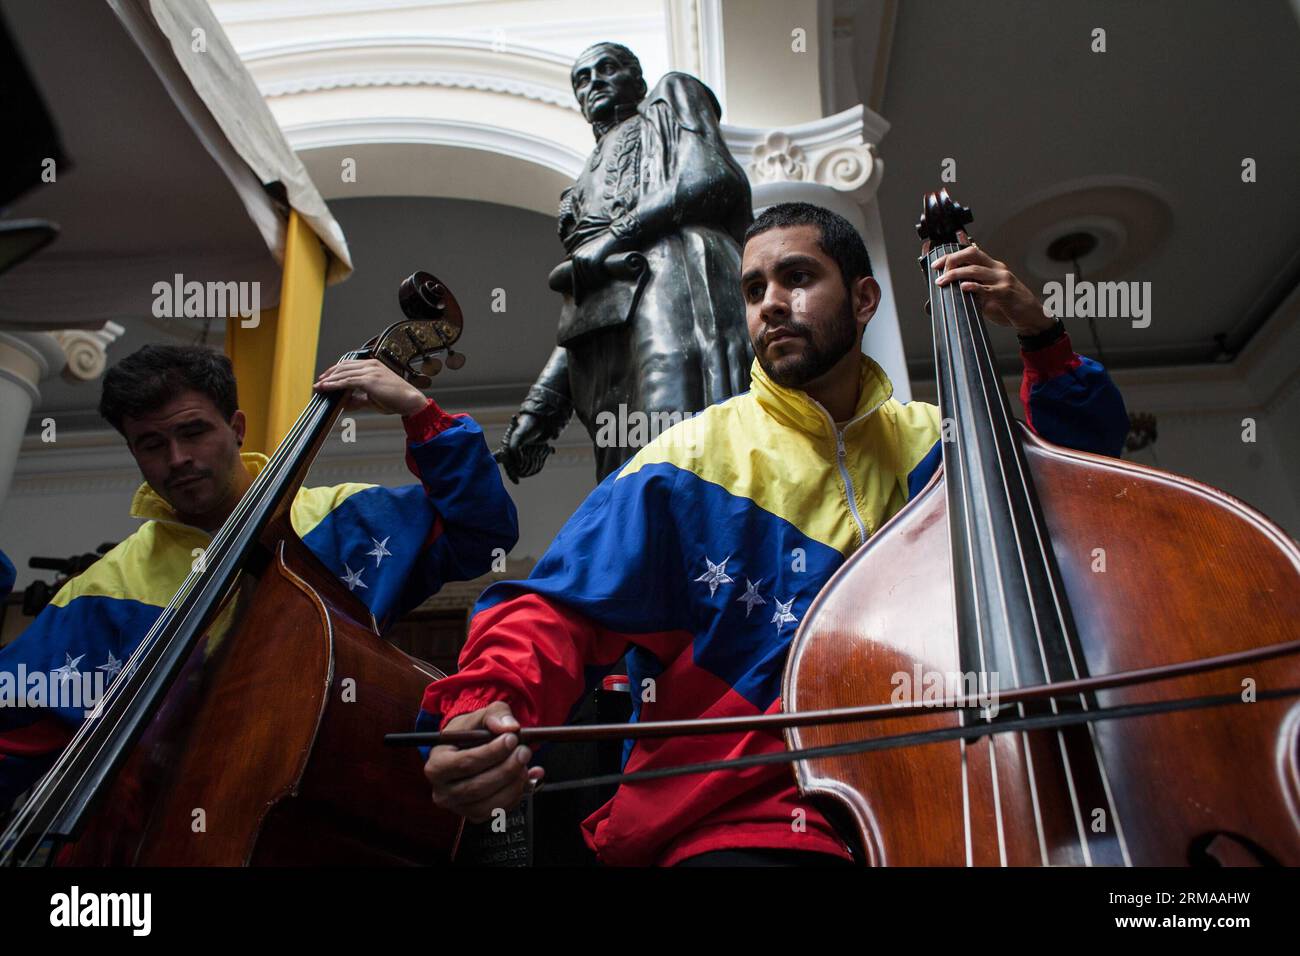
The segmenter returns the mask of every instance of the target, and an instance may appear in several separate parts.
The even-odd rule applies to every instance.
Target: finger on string
[[[952,263],[960,264],[977,261],[980,251],[967,246],[954,252],[948,253],[935,259],[931,268],[947,270]]]
[[[998,274],[992,267],[980,264],[966,264],[945,270],[936,280],[936,284],[941,285],[949,284],[955,281],[983,281],[991,283],[997,282]]]
[[[343,373],[329,378],[318,383],[322,386],[333,389],[354,385],[360,382],[360,378],[354,373]]]
[[[328,376],[360,372],[370,367],[370,363],[378,360],[368,360],[348,359],[339,362],[322,372],[318,379],[323,379]]]

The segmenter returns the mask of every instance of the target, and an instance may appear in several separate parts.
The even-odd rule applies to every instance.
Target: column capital
[[[34,406],[40,402],[40,383],[60,373],[69,382],[91,381],[102,375],[106,367],[106,349],[124,333],[124,327],[111,321],[98,330],[62,330],[47,332],[0,331],[0,379],[11,381],[26,392]]]
[[[889,129],[889,123],[859,103],[850,109],[812,122],[770,129],[723,127],[726,141],[736,159],[745,167],[752,184],[757,185],[786,182],[802,182],[821,185],[849,195],[860,204],[872,200],[883,174],[883,162],[877,154],[877,143]]]
[[[107,363],[106,349],[125,332],[124,327],[109,320],[100,330],[60,330],[50,333],[57,341],[66,358],[65,364],[61,371],[64,378],[71,382],[86,382],[99,378],[105,371]]]

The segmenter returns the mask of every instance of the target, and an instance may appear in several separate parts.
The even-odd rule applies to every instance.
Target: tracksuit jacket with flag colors
[[[424,410],[403,419],[407,440],[406,464],[422,483],[393,488],[357,483],[300,489],[291,509],[291,524],[310,550],[364,602],[382,628],[451,581],[471,579],[489,570],[497,547],[508,553],[518,538],[517,516],[478,424],[466,415],[449,416],[431,399]],[[130,514],[146,523],[84,572],[66,583],[21,636],[0,651],[0,813],[47,768],[83,719],[84,707],[21,707],[15,689],[19,673],[48,675],[52,684],[102,674],[107,687],[192,569],[193,549],[206,547],[212,535],[180,522],[166,502],[145,483],[135,494]],[[255,476],[268,460],[258,453],[243,453],[242,460]]]
[[[787,648],[808,607],[830,576],[865,540],[921,490],[941,462],[939,409],[891,399],[892,385],[875,361],[862,357],[860,400],[851,419],[840,427],[805,392],[775,385],[754,362],[751,390],[670,428],[599,485],[569,520],[526,581],[493,583],[478,600],[458,673],[428,686],[417,725],[424,730],[495,701],[506,701],[523,727],[563,723],[589,687],[626,654],[636,720],[664,720],[749,715],[777,711]],[[848,856],[845,844],[811,802],[801,802],[789,766],[763,766],[626,784],[583,824],[585,839],[605,864],[671,865],[692,855],[725,848],[787,848]],[[1117,456],[1129,426],[1122,399],[1100,364],[1074,354],[1067,338],[1027,354],[1021,394],[1030,427],[1055,444]],[[779,732],[648,739],[625,749],[624,770],[631,772],[785,749]]]

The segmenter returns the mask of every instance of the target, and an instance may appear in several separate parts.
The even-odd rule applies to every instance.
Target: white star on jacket
[[[758,586],[761,585],[761,579],[757,584],[753,583],[746,576],[746,593],[736,600],[745,603],[746,607],[746,618],[748,618],[754,606],[767,603],[758,593]]]
[[[777,609],[774,613],[771,623],[776,623],[778,635],[785,623],[797,623],[797,619],[790,611],[795,600],[793,597],[790,601],[783,603],[774,598]]]
[[[709,584],[711,598],[715,593],[719,584],[733,583],[733,579],[725,573],[725,565],[730,559],[730,555],[719,563],[715,564],[705,556],[705,560],[709,570],[695,579],[696,582],[705,582]]]
[[[375,546],[371,551],[366,552],[367,556],[376,556],[376,567],[378,568],[384,556],[391,556],[393,553],[386,548],[387,543],[391,536],[387,536],[382,542],[372,537],[372,542]]]
[[[122,669],[124,663],[115,657],[111,650],[108,653],[108,659],[106,663],[97,667],[96,669],[104,671],[107,680],[111,681]]]
[[[86,655],[80,655],[74,659],[69,653],[65,652],[65,665],[54,670],[52,674],[61,682],[72,679],[80,674],[78,664]]]
[[[348,587],[350,591],[355,590],[356,586],[365,589],[369,587],[361,580],[361,570],[354,571],[345,562],[346,575],[340,578]]]

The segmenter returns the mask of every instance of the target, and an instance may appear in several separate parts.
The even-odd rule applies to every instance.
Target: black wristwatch
[[[1066,335],[1064,323],[1058,316],[1053,325],[1046,330],[1027,336],[1017,335],[1020,347],[1024,351],[1032,351],[1044,348],[1054,344]]]

